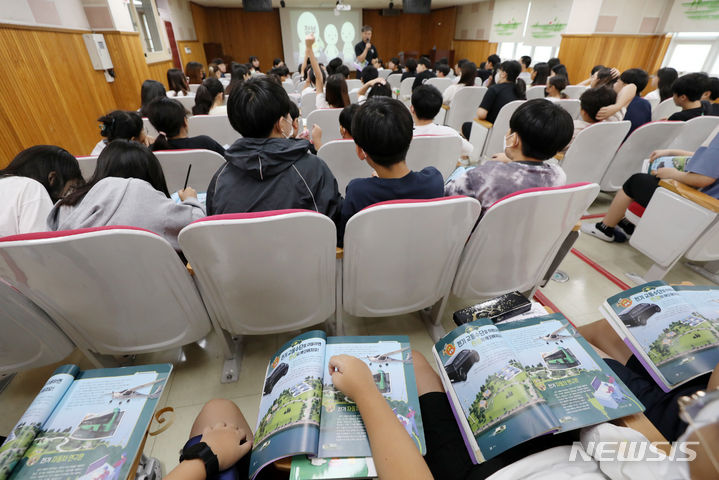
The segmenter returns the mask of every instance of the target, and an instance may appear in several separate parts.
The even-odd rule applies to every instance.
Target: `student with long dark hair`
[[[254,73],[256,72],[259,73],[261,72],[260,67],[260,62],[257,56],[251,56],[249,57],[250,71]]]
[[[163,84],[154,80],[145,80],[141,87],[141,103],[140,114],[144,117],[148,117],[147,110],[148,105],[154,100],[158,98],[162,98],[167,96],[165,88]]]
[[[63,230],[96,227],[110,225],[126,225],[144,228],[164,237],[179,252],[177,234],[188,224],[205,216],[204,208],[197,199],[197,192],[190,187],[178,192],[181,204],[171,199],[160,163],[148,148],[136,142],[125,140],[115,140],[108,145],[98,158],[96,170],[89,181],[62,199],[53,209],[48,218],[48,225],[51,230]]]
[[[185,73],[189,80],[189,84],[200,84],[205,77],[204,67],[201,63],[193,61],[188,62],[185,68]]]
[[[342,74],[333,74],[328,77],[325,85],[325,81],[322,75],[318,75],[315,80],[316,98],[316,109],[343,108],[350,104],[347,85],[345,78]],[[314,35],[309,35],[305,40],[306,48],[305,56],[310,59],[310,63],[313,71],[319,71],[320,67],[312,48],[315,41]]]
[[[172,97],[185,96],[191,95],[185,74],[179,69],[174,68],[168,69],[167,74],[168,89],[167,95]]]
[[[547,63],[543,62],[538,62],[540,63],[535,64],[532,71],[531,76],[532,79],[531,86],[546,85],[547,80],[550,72]]]
[[[443,103],[449,105],[458,91],[459,90],[466,86],[469,87],[475,86],[475,80],[477,76],[477,68],[475,63],[466,60],[462,65],[461,72],[458,83],[451,85],[444,90],[443,97]]]
[[[651,85],[655,88],[643,97],[648,100],[657,100],[660,102],[673,97],[672,88],[672,84],[678,79],[678,73],[674,68],[666,67],[658,70],[656,74],[651,81]]]
[[[567,70],[565,65],[559,64],[552,67],[551,66],[549,77],[550,78],[557,75],[564,76],[567,81],[567,84],[571,84],[570,83]]]
[[[101,122],[100,131],[103,138],[94,148],[91,155],[99,155],[108,143],[118,138],[129,140],[133,140],[148,146],[155,140],[147,136],[142,119],[138,113],[129,111],[115,110],[99,118],[98,121]]]
[[[251,74],[249,70],[246,65],[234,62],[233,62],[231,66],[231,79],[229,84],[225,90],[225,95],[229,96],[234,89],[238,87],[241,83],[250,78],[251,78]]]
[[[526,100],[526,86],[523,80],[517,78],[521,72],[521,66],[518,61],[510,60],[501,63],[497,71],[496,79],[496,83],[489,88],[482,100],[477,112],[477,117],[482,120],[486,120],[493,123],[502,107],[513,100]],[[467,139],[469,139],[471,128],[471,122],[467,122],[462,125],[462,132]]]
[[[47,231],[48,229],[46,221],[54,203],[74,187],[83,183],[82,176],[77,159],[71,154],[60,147],[49,145],[37,145],[20,152],[5,169],[0,169],[0,190],[4,199],[0,204],[0,237],[18,234]]]
[[[402,75],[401,81],[407,78],[411,78],[416,77],[417,73],[416,71],[418,63],[416,59],[412,58],[408,58],[405,63],[406,71]]]
[[[159,133],[152,146],[152,151],[180,149],[208,149],[224,156],[225,152],[224,148],[209,136],[203,135],[189,138],[188,131],[188,124],[185,109],[178,101],[165,97],[153,101],[148,108],[150,122]]]
[[[496,54],[491,54],[486,61],[484,71],[485,69],[488,73],[487,77],[481,77],[484,78],[483,85],[488,87],[498,83],[498,79],[495,78],[497,74],[499,68],[501,64],[501,58]],[[521,64],[520,66],[520,73],[521,71]]]
[[[224,88],[221,82],[216,78],[211,77],[204,80],[195,95],[195,104],[192,110],[193,115],[222,115],[226,114],[226,107],[224,104]]]

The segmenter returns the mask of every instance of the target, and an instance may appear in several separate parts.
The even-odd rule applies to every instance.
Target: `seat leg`
[[[625,273],[625,276],[629,278],[633,282],[638,285],[649,282],[657,280],[661,280],[668,272],[672,268],[674,264],[668,267],[662,267],[654,263],[643,276],[631,272]]]
[[[713,261],[702,264],[697,264],[689,262],[685,264],[688,268],[711,281],[715,283],[719,284],[719,261]]]
[[[335,311],[334,315],[335,327],[334,326],[335,335],[340,336],[344,335],[344,327],[343,316],[344,312],[343,307],[343,263],[341,258],[336,260],[336,290]]]
[[[428,310],[423,310],[419,312],[420,316],[424,323],[430,336],[433,340],[435,342],[439,341],[446,333],[442,325],[441,320],[449,297],[449,293],[444,296]]]
[[[242,351],[242,336],[240,335],[233,337],[224,330],[217,328],[217,332],[220,338],[220,342],[222,345],[224,357],[225,358],[222,369],[220,383],[227,383],[236,382],[239,377],[239,373],[241,365]]]

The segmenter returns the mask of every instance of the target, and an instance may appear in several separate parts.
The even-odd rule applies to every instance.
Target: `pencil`
[[[191,172],[192,164],[189,164],[184,185],[183,190],[187,188],[190,172]]]

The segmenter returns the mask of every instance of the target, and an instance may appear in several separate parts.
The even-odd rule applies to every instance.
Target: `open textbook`
[[[488,319],[479,319],[457,327],[434,345],[433,354],[438,364],[441,378],[473,463],[484,462],[525,441],[545,434],[563,432],[641,412],[644,407],[562,314],[553,314],[539,317],[494,324]]]
[[[654,281],[622,292],[607,299],[600,309],[603,315],[661,388],[667,391],[700,375],[712,371],[719,361],[719,288],[715,286],[671,286],[661,281]]]
[[[360,358],[369,366],[377,386],[423,455],[426,450],[409,340],[407,336],[369,336],[327,337],[324,332],[318,330],[305,333],[284,344],[272,357],[266,371],[250,463],[250,477],[254,478],[264,466],[284,457],[303,454],[324,459],[348,457],[371,457],[371,452],[365,428],[356,405],[333,386],[329,370],[329,360],[333,355],[346,354]],[[320,470],[326,462],[319,462]],[[306,464],[306,468],[312,468],[312,464]]]
[[[150,365],[80,371],[76,365],[65,365],[58,368],[49,379],[15,426],[7,439],[0,448],[0,479],[64,479],[73,478],[85,480],[108,479],[126,480],[143,443],[145,434],[172,368],[170,364]]]

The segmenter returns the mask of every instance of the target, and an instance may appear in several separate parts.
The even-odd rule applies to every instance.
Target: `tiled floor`
[[[278,347],[299,332],[255,337],[245,340],[239,381],[222,385],[219,380],[223,361],[217,338],[213,333],[205,341],[185,347],[186,360],[175,365],[171,380],[161,401],[161,405],[174,407],[174,422],[170,428],[158,436],[148,438],[144,453],[160,459],[167,470],[177,465],[178,451],[189,433],[193,420],[205,402],[216,397],[229,398],[238,404],[253,427],[256,422],[262,384],[267,361]],[[620,291],[619,287],[570,252],[559,268],[570,276],[566,283],[550,282],[541,292],[578,326],[600,319],[598,307],[608,297]],[[644,273],[652,263],[627,244],[609,244],[582,234],[574,247],[601,265],[625,283],[632,284],[625,272]],[[408,334],[413,347],[430,358],[432,342],[417,314],[408,314],[389,318],[361,319],[346,316],[346,335],[393,334]],[[0,396],[0,434],[6,435],[31,401],[56,365],[52,365],[18,374]],[[680,263],[666,276],[666,280],[676,282],[687,280],[700,285],[709,281],[697,275]],[[445,330],[452,328],[451,312],[471,304],[466,300],[451,298],[442,320]],[[609,203],[609,198],[602,195],[590,209],[588,213],[604,213]],[[64,363],[77,363],[83,368],[92,368],[80,352],[76,351]],[[159,355],[144,355],[135,360],[137,364],[159,361]]]

